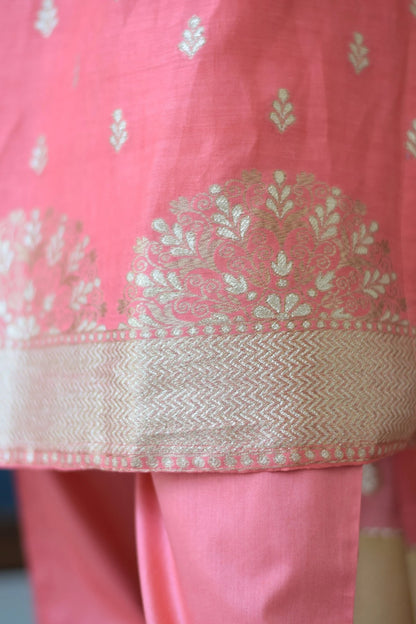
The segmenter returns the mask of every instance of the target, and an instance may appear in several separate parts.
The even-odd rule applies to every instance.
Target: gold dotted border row
[[[0,449],[0,465],[7,467],[31,466],[44,467],[48,466],[61,469],[97,469],[121,472],[147,472],[152,471],[175,472],[245,472],[255,470],[287,469],[335,464],[360,464],[387,456],[404,449],[408,446],[408,441],[396,441],[388,443],[357,447],[350,445],[325,446],[291,449],[281,449],[259,452],[247,452],[239,454],[209,455],[185,455],[154,457],[148,456],[135,456],[133,452],[128,456],[74,452],[46,451],[20,448],[8,450]]]

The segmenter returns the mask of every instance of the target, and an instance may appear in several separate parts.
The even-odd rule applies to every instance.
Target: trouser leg
[[[18,472],[17,479],[21,520],[28,564],[30,569],[37,624],[139,624],[143,621],[134,537],[134,475],[101,473],[97,471],[85,472],[68,472],[23,470]]]
[[[351,624],[353,620],[361,490],[361,469],[353,467],[289,472],[270,472],[247,474],[157,474],[136,476],[136,532],[143,601],[147,624],[211,624],[216,621],[231,624],[304,624]]]

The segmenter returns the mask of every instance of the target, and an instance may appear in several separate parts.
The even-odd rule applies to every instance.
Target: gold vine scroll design
[[[170,218],[153,220],[151,227],[157,239],[137,238],[134,261],[128,274],[123,298],[119,303],[119,312],[128,316],[128,326],[135,328],[165,327],[181,333],[180,328],[203,326],[206,330],[217,325],[227,328],[236,323],[243,329],[247,324],[264,320],[278,322],[293,319],[312,321],[364,321],[408,324],[405,315],[406,305],[391,264],[388,241],[376,239],[378,224],[365,218],[366,210],[363,204],[348,197],[339,190],[317,181],[312,174],[300,173],[292,185],[283,171],[277,170],[266,183],[257,171],[245,172],[240,180],[230,180],[222,186],[217,185],[191,199],[181,197],[170,204]]]

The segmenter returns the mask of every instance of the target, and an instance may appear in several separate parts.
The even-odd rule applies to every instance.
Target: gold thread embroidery
[[[34,27],[41,33],[43,37],[48,38],[52,33],[58,23],[58,13],[53,0],[42,0],[42,5],[38,12]]]
[[[278,92],[278,97],[273,103],[273,110],[270,114],[270,119],[277,127],[280,133],[284,132],[297,120],[293,113],[293,106],[289,99],[289,93],[287,89],[281,88]]]
[[[355,70],[356,74],[361,73],[365,68],[369,66],[368,52],[368,48],[364,44],[364,39],[362,34],[357,32],[353,34],[353,41],[349,44],[350,50],[348,57]]]
[[[73,464],[76,455],[83,466],[125,470],[242,470],[278,468],[323,463],[362,462],[403,448],[414,430],[415,395],[414,368],[414,333],[409,333],[405,303],[392,266],[387,242],[377,240],[378,224],[366,218],[364,206],[302,172],[293,182],[279,169],[263,181],[259,172],[244,172],[241,179],[211,186],[209,192],[171,202],[171,214],[152,222],[153,239],[139,238],[120,309],[128,321],[117,330],[97,332],[96,311],[104,312],[98,281],[94,281],[94,256],[80,226],[50,212],[27,215],[18,210],[0,224],[0,328],[7,341],[0,351],[0,369],[11,373],[0,378],[3,405],[0,417],[0,462]],[[55,275],[64,291],[52,284],[52,293],[60,293],[57,307],[46,291]],[[30,401],[42,383],[42,402]],[[53,307],[59,316],[48,316]]]
[[[365,207],[342,194],[340,190],[317,182],[311,174],[300,174],[294,184],[289,183],[284,172],[276,170],[271,182],[263,182],[258,172],[245,173],[242,180],[231,180],[223,186],[213,185],[210,190],[189,200],[183,197],[170,204],[174,219],[155,219],[151,225],[157,240],[138,239],[135,249],[137,256],[128,275],[124,296],[119,305],[119,312],[128,316],[128,326],[143,330],[165,327],[177,335],[198,333],[198,328],[211,334],[216,326],[227,332],[233,326],[245,326],[258,320],[293,323],[299,317],[309,327],[341,322],[389,323],[407,325],[405,300],[391,263],[387,241],[377,241],[378,223],[365,219]]]
[[[183,39],[178,45],[179,50],[191,59],[206,42],[204,35],[204,28],[201,24],[199,16],[193,15],[188,22],[188,28],[183,31]]]
[[[123,118],[123,114],[121,109],[116,109],[113,113],[113,122],[111,125],[112,134],[110,137],[110,143],[114,148],[116,152],[119,152],[122,147],[127,140],[128,136],[127,129],[127,123]]]
[[[40,135],[37,140],[35,147],[33,148],[29,165],[34,172],[39,176],[43,171],[47,163],[48,157],[48,151],[46,142],[46,138],[44,135]]]
[[[412,156],[416,158],[416,119],[414,119],[410,128],[407,133],[407,138],[406,147],[409,152]]]
[[[0,416],[0,447],[10,449],[29,448],[32,458],[35,451],[77,454],[86,453],[95,455],[94,463],[101,465],[103,454],[136,458],[132,465],[136,469],[163,468],[156,458],[170,458],[172,469],[202,469],[202,458],[221,458],[205,467],[211,469],[224,461],[224,469],[247,469],[251,457],[256,468],[265,469],[272,464],[293,465],[305,463],[364,461],[374,456],[376,445],[401,447],[414,431],[415,395],[414,366],[414,337],[361,331],[316,331],[276,332],[191,338],[117,341],[17,350],[0,349],[0,369],[9,373],[0,377],[2,408]],[[41,400],[33,401],[40,386],[43,390]]]
[[[106,329],[98,323],[106,310],[100,289],[100,281],[96,274],[95,253],[90,247],[88,237],[82,235],[82,225],[78,222],[72,222],[64,215],[57,215],[51,208],[42,213],[36,209],[29,215],[21,211],[14,211],[0,225],[0,338],[12,340],[28,340],[40,335],[53,335]]]

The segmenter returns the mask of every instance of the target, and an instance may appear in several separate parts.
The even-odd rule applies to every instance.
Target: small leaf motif
[[[264,306],[258,306],[254,311],[254,315],[258,318],[276,318],[280,320],[286,320],[292,317],[306,316],[311,313],[312,310],[309,304],[302,304],[298,305],[299,297],[296,293],[290,293],[285,296],[287,297],[272,294],[267,297],[267,302],[272,309],[267,308]]]
[[[408,320],[400,320],[400,316],[396,313],[392,313],[391,310],[386,310],[379,320],[382,322],[395,323],[400,322],[400,324],[405,325],[409,324]],[[396,279],[396,275],[392,273],[391,278],[392,282]]]
[[[165,233],[169,232],[169,227],[166,222],[161,218],[157,218],[159,219],[154,220],[152,224],[152,228],[157,231],[161,233]]]
[[[332,286],[332,281],[335,275],[334,271],[330,271],[324,275],[321,272],[316,279],[316,286],[318,290],[322,292],[330,290]]]
[[[43,37],[48,38],[52,33],[58,23],[58,17],[57,10],[54,4],[54,0],[42,0],[42,4],[37,14],[37,18],[34,24],[35,29],[36,29],[41,33]]]
[[[335,237],[337,234],[337,227],[340,221],[340,215],[334,211],[337,205],[336,199],[329,195],[326,200],[325,207],[321,205],[316,206],[314,215],[309,216],[309,221],[315,234],[318,239],[326,240]]]
[[[369,64],[368,53],[368,49],[363,43],[364,39],[362,34],[357,32],[353,34],[353,41],[349,44],[350,50],[348,57],[356,73],[357,74],[361,73]]]
[[[25,231],[24,242],[25,246],[30,249],[34,249],[40,243],[42,239],[41,230],[41,223],[39,217],[39,210],[34,210],[31,215],[32,219],[25,224],[24,231]]]
[[[121,148],[127,140],[128,136],[127,130],[127,126],[126,122],[123,118],[123,114],[121,109],[116,109],[113,113],[113,117],[114,121],[110,127],[112,131],[112,135],[110,137],[110,143],[114,148],[117,153]]]
[[[358,232],[353,232],[352,239],[352,248],[355,253],[363,255],[368,253],[368,246],[374,244],[374,237],[371,235],[378,231],[378,224],[374,221],[369,225],[368,230],[366,225],[362,223]]]
[[[416,17],[416,0],[412,0],[409,6],[409,8],[412,14]]]
[[[136,285],[137,285],[144,288],[150,286],[151,284],[152,283],[150,279],[146,274],[142,273],[138,273],[136,276],[135,281]]]
[[[84,280],[80,280],[75,286],[73,290],[70,303],[70,307],[74,309],[74,310],[78,310],[82,307],[87,304],[88,295],[93,289],[95,285],[91,282],[85,282]]]
[[[382,275],[378,269],[372,273],[368,270],[365,271],[363,283],[363,291],[370,295],[371,297],[376,298],[380,295],[385,293],[385,288],[389,283],[395,279],[395,275],[383,274]]]
[[[175,272],[169,272],[166,277],[160,270],[156,269],[152,271],[150,276],[143,273],[139,273],[136,275],[134,280],[136,285],[144,289],[143,293],[145,297],[150,297],[157,298],[162,305],[164,305],[177,298],[182,294],[183,288],[177,275]]]
[[[234,294],[241,294],[247,291],[248,287],[245,278],[242,276],[236,278],[230,274],[223,274],[224,280],[228,285],[226,289],[230,292]]]
[[[172,228],[161,218],[155,220],[152,224],[153,229],[162,234],[161,239],[160,238],[162,244],[170,247],[170,253],[174,256],[190,256],[196,254],[196,236],[194,232],[190,231],[184,233],[182,227],[179,223],[175,223]]]
[[[68,256],[66,270],[70,273],[74,272],[74,271],[78,270],[80,264],[85,254],[85,250],[89,243],[89,237],[87,236],[82,240],[77,242],[73,250],[69,254]]]
[[[270,197],[266,199],[266,206],[276,214],[279,219],[283,219],[288,211],[293,208],[293,201],[288,198],[291,191],[291,186],[284,184],[286,177],[282,171],[278,170],[274,172],[274,179],[277,185],[269,185],[268,190]]]
[[[229,238],[235,240],[243,239],[250,223],[250,216],[243,216],[243,212],[242,207],[238,204],[231,209],[228,199],[224,195],[220,195],[215,202],[221,212],[214,214],[212,218],[215,223],[222,226],[218,228],[217,233],[224,238]]]
[[[368,246],[374,243],[374,239],[373,235],[378,229],[378,225],[376,222],[372,222],[367,229],[367,227],[364,223],[360,225],[359,231],[352,234],[352,248],[354,252],[358,254],[363,255],[368,253]]]
[[[293,106],[289,100],[289,93],[287,89],[281,88],[278,92],[278,97],[273,103],[273,110],[270,114],[270,119],[277,127],[280,133],[285,132],[289,126],[290,126],[297,120],[293,113]]]
[[[37,140],[35,147],[33,148],[29,165],[34,172],[39,176],[43,171],[47,163],[48,157],[48,151],[46,142],[46,138],[44,135],[40,135]]]
[[[45,250],[45,254],[47,262],[49,266],[53,266],[61,259],[64,246],[64,241],[63,237],[65,230],[65,226],[61,225],[56,233],[52,235],[47,246]]]
[[[273,262],[271,266],[274,272],[280,277],[284,277],[288,276],[291,270],[293,265],[293,261],[288,261],[286,255],[284,251],[279,251],[276,262]]]
[[[183,40],[177,45],[180,51],[191,59],[206,42],[204,35],[204,27],[200,25],[200,18],[195,15],[188,20],[188,28],[183,33]]]
[[[407,133],[407,137],[406,148],[412,156],[416,158],[416,120],[415,118],[412,122],[412,126],[411,127],[408,131]],[[415,6],[415,12],[416,10],[416,4]]]

